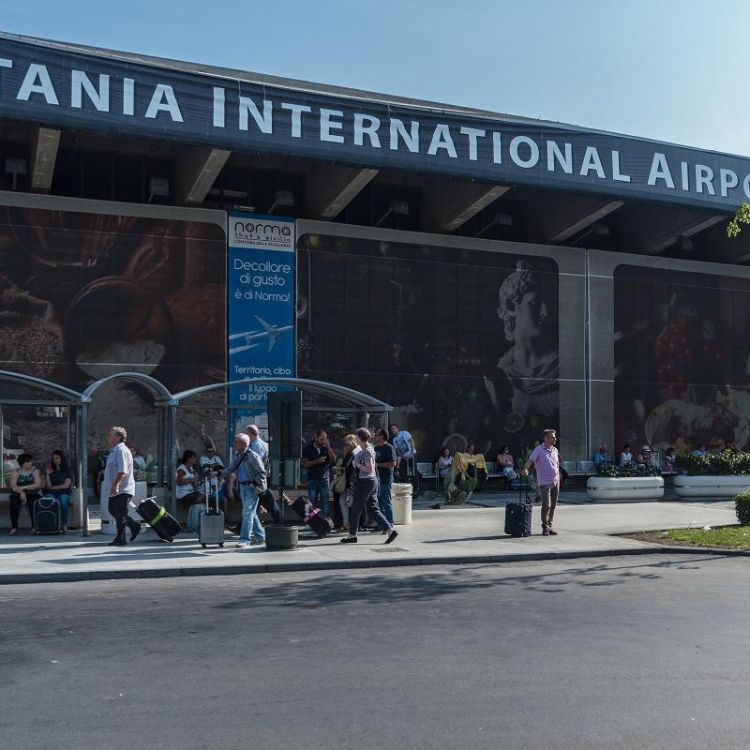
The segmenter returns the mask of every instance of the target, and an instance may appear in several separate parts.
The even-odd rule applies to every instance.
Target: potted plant
[[[587,481],[587,496],[594,500],[606,500],[633,499],[652,500],[661,498],[664,493],[664,482],[656,467],[650,464],[640,464],[630,463],[620,467],[612,465],[603,466],[597,476],[590,477]]]
[[[674,491],[677,496],[685,498],[700,497],[733,497],[750,489],[750,454],[725,450],[719,453],[710,453],[700,456],[684,454],[677,457],[676,467],[681,473],[674,478]]]

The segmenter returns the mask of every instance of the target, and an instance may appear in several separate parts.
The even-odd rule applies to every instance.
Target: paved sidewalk
[[[573,498],[558,508],[555,525],[560,535],[546,538],[539,534],[539,508],[535,505],[533,537],[521,539],[504,536],[504,509],[471,507],[414,511],[412,525],[398,527],[399,537],[388,547],[379,534],[362,533],[358,545],[340,545],[338,536],[318,540],[301,528],[298,550],[269,552],[262,546],[240,551],[232,547],[237,538],[228,535],[224,548],[202,548],[194,535],[184,533],[172,544],[138,540],[135,544],[119,548],[106,546],[111,539],[96,532],[86,539],[73,532],[61,537],[4,536],[0,538],[0,584],[101,579],[236,574],[307,570],[322,570],[433,564],[488,563],[556,558],[569,558],[654,553],[660,546],[611,535],[635,531],[736,523],[733,502],[669,502],[601,504],[579,503]],[[502,496],[485,496],[487,504],[505,505]]]

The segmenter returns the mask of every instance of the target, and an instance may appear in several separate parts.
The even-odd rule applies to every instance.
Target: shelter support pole
[[[169,490],[170,504],[170,512],[175,516],[177,512],[177,506],[174,486],[177,466],[177,407],[176,403],[170,403],[168,408],[169,410],[169,462],[167,484]]]
[[[164,406],[158,406],[157,431],[157,448],[156,463],[157,467],[156,478],[157,486],[161,486],[164,484],[165,470],[165,459],[166,455],[165,444],[165,429],[166,415]]]
[[[66,422],[66,455],[69,459],[73,454],[72,436],[74,420],[74,413],[72,410],[75,408],[71,406],[65,406]]]
[[[82,402],[78,409],[78,426],[76,439],[77,447],[77,474],[78,496],[76,497],[79,516],[79,524],[82,536],[89,536],[88,490],[87,486],[88,474],[88,406],[87,402]]]

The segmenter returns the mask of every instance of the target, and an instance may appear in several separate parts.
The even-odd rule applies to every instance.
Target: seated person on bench
[[[501,474],[508,484],[517,479],[519,475],[514,468],[514,458],[510,451],[510,447],[507,445],[502,445],[498,454],[496,462],[496,471]]]
[[[9,510],[11,526],[10,534],[15,535],[18,531],[18,523],[20,508],[25,505],[30,515],[33,534],[37,532],[33,529],[34,511],[34,503],[42,497],[41,490],[44,486],[40,471],[33,464],[33,456],[27,453],[23,453],[17,458],[19,467],[11,472],[10,481],[11,492],[9,498]]]
[[[46,469],[46,494],[57,499],[60,505],[61,525],[62,534],[67,531],[70,503],[71,499],[72,477],[65,455],[61,450],[56,450],[51,453],[50,462]]]
[[[187,450],[182,454],[181,462],[176,472],[175,485],[175,497],[186,507],[196,504],[205,503],[205,497],[199,489],[202,485],[202,480],[197,470],[197,454],[191,450]]]

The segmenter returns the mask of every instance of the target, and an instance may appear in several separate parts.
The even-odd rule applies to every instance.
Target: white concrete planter
[[[732,498],[739,493],[750,489],[750,475],[711,476],[713,475],[699,476],[676,475],[673,486],[675,494],[679,497],[728,497]]]
[[[593,476],[587,480],[587,496],[594,500],[603,500],[660,499],[664,493],[664,482],[662,476],[644,477],[625,477],[617,478]]]

